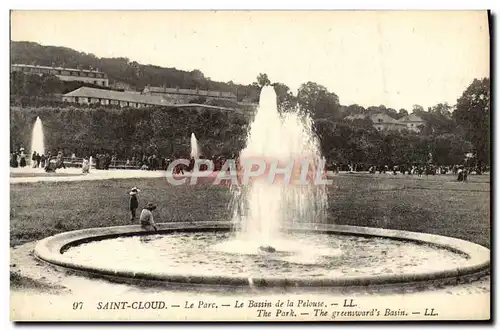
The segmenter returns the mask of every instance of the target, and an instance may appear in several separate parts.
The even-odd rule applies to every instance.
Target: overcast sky
[[[302,82],[313,81],[323,85],[339,96],[341,104],[359,104],[365,107],[382,104],[395,109],[405,108],[410,110],[415,103],[426,108],[441,102],[447,102],[452,105],[474,78],[489,77],[489,32],[486,12],[457,11],[451,12],[371,12],[367,11],[309,12],[189,12],[77,11],[71,12],[26,11],[11,13],[11,39],[17,41],[33,41],[46,45],[65,46],[101,57],[127,57],[142,64],[150,64],[187,70],[199,69],[212,80],[251,84],[260,72],[267,73],[272,82],[279,81],[296,90]]]

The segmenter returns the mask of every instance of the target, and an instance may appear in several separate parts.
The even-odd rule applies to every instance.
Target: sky
[[[474,78],[489,77],[489,34],[487,13],[483,11],[241,11],[59,11],[13,11],[11,15],[11,39],[17,41],[33,41],[44,45],[63,46],[102,57],[126,57],[133,61],[186,70],[198,69],[213,80],[249,84],[255,81],[259,73],[267,73],[271,81],[285,83],[295,92],[302,83],[310,81],[323,85],[338,95],[342,105],[357,104],[365,107],[382,104],[389,108],[411,110],[415,103],[426,108],[445,101],[452,106]]]

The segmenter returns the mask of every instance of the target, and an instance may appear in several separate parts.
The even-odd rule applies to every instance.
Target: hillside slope
[[[111,81],[117,81],[129,84],[137,90],[141,90],[148,85],[155,86],[178,87],[195,89],[196,88],[230,92],[237,94],[238,101],[247,100],[254,102],[258,100],[258,88],[252,85],[243,85],[213,81],[205,77],[200,70],[185,71],[174,68],[165,68],[153,65],[140,64],[125,57],[113,58],[99,58],[93,54],[81,52],[66,47],[46,46],[34,42],[16,41],[11,41],[10,45],[11,63],[27,64],[87,69],[91,68],[100,70],[107,73]]]

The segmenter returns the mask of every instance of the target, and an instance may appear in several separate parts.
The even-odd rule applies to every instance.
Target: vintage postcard
[[[485,11],[15,11],[10,12],[10,319],[14,321],[392,321],[490,320],[491,291],[490,136],[490,17]]]

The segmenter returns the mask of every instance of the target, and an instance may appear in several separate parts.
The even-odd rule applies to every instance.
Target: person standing
[[[24,148],[21,148],[20,151],[20,157],[19,166],[23,168],[26,166],[26,156],[24,150]]]
[[[18,161],[17,152],[15,152],[11,154],[11,161],[10,166],[14,168],[17,168],[19,164],[18,165]]]
[[[33,151],[32,157],[31,160],[32,161],[31,166],[32,168],[36,168],[36,153],[37,155],[36,151]]]
[[[45,168],[46,158],[45,154],[42,154],[40,157],[40,168]]]
[[[39,168],[40,167],[41,157],[39,153],[36,153],[36,158],[35,156],[36,162],[36,168]]]
[[[89,159],[86,157],[85,157],[82,162],[82,173],[87,174],[89,173],[90,166],[89,163]]]
[[[152,212],[156,209],[156,206],[152,203],[148,203],[144,209],[142,211],[140,217],[141,228],[145,230],[150,230],[152,227],[155,231],[159,231],[158,230],[155,224],[154,219]]]
[[[138,196],[137,196],[140,191],[140,190],[135,187],[131,189],[129,193],[130,197],[129,202],[129,208],[131,215],[131,221],[135,221],[136,215],[136,211],[139,205],[138,202]]]
[[[458,167],[457,174],[458,174],[457,181],[459,182],[463,182],[464,180],[464,175],[463,171],[464,171],[462,167],[460,167],[459,169]]]

